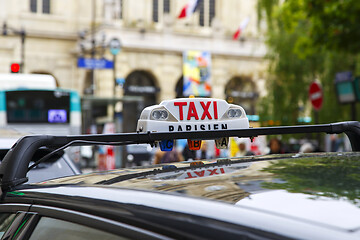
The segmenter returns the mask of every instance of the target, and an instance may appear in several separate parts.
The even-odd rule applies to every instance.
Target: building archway
[[[136,131],[136,125],[141,113],[144,108],[148,106],[157,104],[157,100],[160,89],[157,84],[156,78],[150,72],[142,70],[135,70],[128,75],[125,79],[124,87],[124,96],[142,96],[144,101],[140,103],[136,102],[131,102],[125,101],[123,104],[123,121],[126,123],[126,127],[124,124],[123,131],[126,132],[132,132]]]
[[[225,93],[226,99],[229,103],[233,103],[242,106],[245,110],[247,114],[252,115],[256,114],[256,102],[259,95],[256,88],[256,84],[252,81],[251,77],[243,76],[235,76],[229,80],[225,87]]]

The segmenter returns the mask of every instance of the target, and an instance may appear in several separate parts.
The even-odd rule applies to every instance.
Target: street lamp
[[[12,31],[13,34],[18,35],[21,37],[21,58],[20,67],[20,71],[22,74],[24,70],[25,50],[25,43],[26,33],[24,29],[19,30],[9,27],[8,26],[6,22],[3,23],[2,34],[3,36],[7,36],[8,34],[8,30]]]

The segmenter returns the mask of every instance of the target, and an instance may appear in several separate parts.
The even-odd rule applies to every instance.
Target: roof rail
[[[57,148],[70,145],[74,146],[102,144],[103,145],[121,145],[146,143],[153,144],[157,141],[176,139],[200,139],[204,140],[209,139],[215,139],[223,137],[255,137],[261,135],[296,134],[297,133],[321,133],[335,134],[344,133],[349,137],[353,151],[360,151],[360,122],[353,121],[328,124],[291,126],[268,127],[228,130],[206,131],[180,132],[160,132],[107,134],[85,135],[63,136],[38,135],[26,136],[20,139],[7,153],[0,166],[0,186],[3,193],[12,189],[28,181],[26,175],[29,169],[29,164],[32,157],[39,148],[44,146]]]

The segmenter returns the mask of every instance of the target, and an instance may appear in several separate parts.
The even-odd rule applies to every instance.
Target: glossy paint
[[[204,165],[191,168],[187,162],[174,164],[178,167],[163,172],[159,166],[151,166],[147,168],[114,170],[106,173],[102,172],[57,179],[39,184],[24,186],[15,193],[8,193],[5,202],[12,203],[29,203],[71,209],[120,221],[132,221],[136,226],[145,221],[151,229],[159,229],[153,225],[163,223],[164,218],[169,225],[180,221],[179,229],[199,228],[206,218],[208,229],[213,229],[221,223],[225,232],[243,229],[275,234],[276,238],[280,236],[292,238],[317,239],[358,239],[360,235],[360,216],[358,182],[357,177],[360,153],[353,153],[274,155],[233,159],[219,163],[215,161],[204,161]],[[195,225],[189,226],[188,221],[192,221]],[[196,177],[186,179],[189,174]]]

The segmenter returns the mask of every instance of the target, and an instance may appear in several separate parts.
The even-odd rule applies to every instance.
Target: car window
[[[5,213],[0,213],[0,237],[2,237],[9,227],[13,221],[16,215],[17,214]]]
[[[78,240],[83,239],[90,240],[94,239],[95,240],[100,239],[104,240],[121,239],[127,239],[129,238],[122,237],[109,233],[78,224],[56,219],[46,217],[42,217],[33,232],[29,239],[32,240],[46,240],[50,239],[55,240],[62,240],[66,239],[73,240]]]

